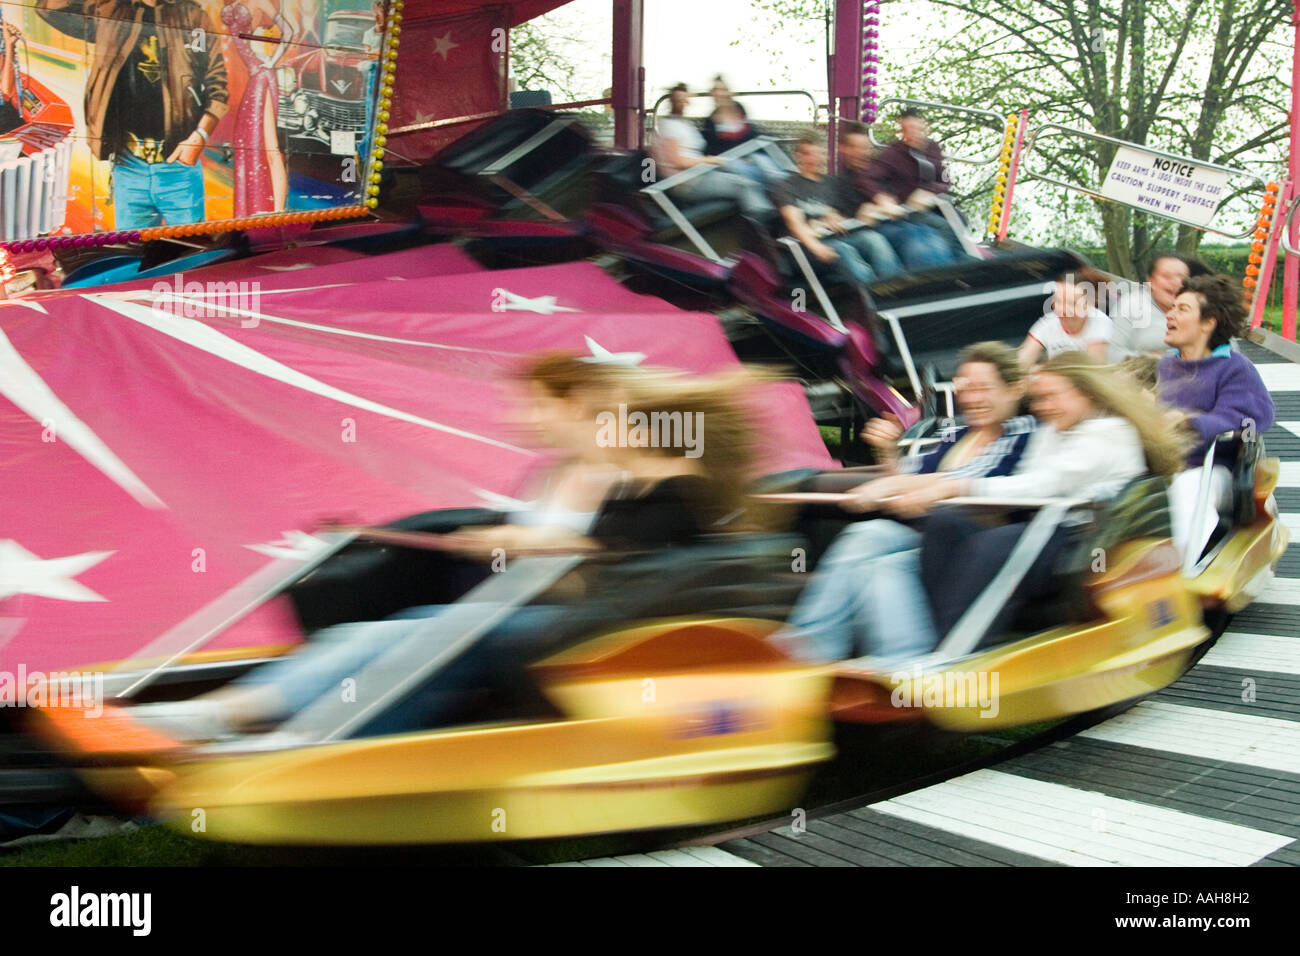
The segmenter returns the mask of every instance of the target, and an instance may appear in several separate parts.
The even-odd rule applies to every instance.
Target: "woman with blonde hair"
[[[1090,355],[1076,352],[1058,354],[1043,364],[1030,387],[1031,405],[1041,424],[1014,475],[945,482],[935,500],[966,495],[1014,500],[1062,497],[1095,501],[1111,498],[1133,479],[1149,473],[1170,477],[1182,467],[1187,445],[1182,436],[1170,427],[1158,407],[1142,396],[1137,388]],[[1017,522],[990,529],[960,508],[937,511],[928,521],[922,539],[921,571],[939,636],[949,633],[1006,562],[1028,522]],[[1066,516],[984,635],[984,640],[1001,633],[1024,603],[1052,592],[1054,563],[1082,521]]]
[[[643,551],[689,544],[699,535],[727,529],[742,506],[754,442],[742,391],[752,378],[743,372],[709,377],[590,364],[577,357],[554,355],[531,360],[518,374],[530,389],[539,439],[564,453],[546,522],[532,526],[515,514],[505,525],[455,532],[453,552],[485,560],[503,552],[508,560],[538,552]],[[421,620],[440,616],[449,605],[413,607],[385,620],[336,625],[319,632],[304,649],[253,671],[229,686],[196,700],[139,707],[136,716],[183,740],[223,738],[253,726],[286,719],[377,658],[387,648],[423,627]],[[555,625],[567,615],[561,581],[555,591],[511,610],[510,616],[462,651],[431,679],[425,693],[432,703],[423,719],[443,721],[463,689],[482,687],[517,689],[529,683],[528,664],[558,650]],[[596,487],[603,489],[592,513],[584,510]],[[566,477],[578,485],[561,494]]]

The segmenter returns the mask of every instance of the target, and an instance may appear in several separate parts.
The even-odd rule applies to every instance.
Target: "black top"
[[[706,511],[708,480],[702,477],[686,475],[669,477],[652,484],[632,483],[619,486],[602,503],[591,532],[591,537],[605,545],[625,549],[651,548],[685,544],[709,530],[701,517]]]
[[[833,177],[823,176],[814,181],[794,172],[773,189],[773,199],[778,208],[792,205],[798,207],[810,220],[823,218],[831,209],[843,215],[852,215],[857,206],[848,195],[843,183]]]
[[[704,155],[719,155],[735,147],[758,137],[761,133],[745,119],[738,128],[720,128],[711,115],[703,121],[701,131],[706,143]]]
[[[145,5],[140,34],[118,75],[107,109],[105,136],[111,151],[119,154],[127,151],[127,133],[142,139],[164,140],[165,130],[162,82],[168,68],[166,52],[157,34],[154,9]]]

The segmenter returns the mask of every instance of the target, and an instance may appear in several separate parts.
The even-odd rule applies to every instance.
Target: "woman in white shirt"
[[[1085,352],[1101,360],[1106,359],[1113,332],[1113,324],[1109,317],[1091,304],[1088,284],[1076,282],[1070,275],[1056,283],[1051,312],[1042,317],[1034,323],[1019,350],[1022,367],[1031,368],[1044,356],[1049,359],[1065,352]]]
[[[657,121],[654,148],[658,179],[662,180],[697,165],[722,166],[727,162],[720,157],[704,155],[705,143],[704,137],[694,124],[683,115],[691,97],[684,83],[673,88],[670,95],[671,114]],[[713,199],[729,199],[736,202],[744,214],[758,218],[768,218],[776,213],[761,184],[740,175],[719,169],[698,175],[673,189],[673,194],[693,202],[700,202]]]
[[[1170,476],[1182,468],[1186,441],[1168,425],[1157,406],[1141,397],[1137,389],[1090,356],[1078,352],[1061,354],[1044,363],[1029,389],[1033,410],[1041,422],[1015,472],[1009,476],[937,482],[917,504],[919,511],[947,498],[967,495],[1013,499],[1063,497],[1102,500],[1115,496],[1130,480],[1148,473]],[[928,517],[922,538],[921,573],[931,604],[937,634],[946,635],[1002,568],[1028,523],[1024,522],[989,528],[963,509],[945,508]],[[1078,524],[1067,519],[1056,531],[984,636],[1001,634],[1023,604],[1052,591],[1054,564]]]

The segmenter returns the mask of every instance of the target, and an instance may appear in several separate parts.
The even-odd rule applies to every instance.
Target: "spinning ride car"
[[[69,748],[91,787],[189,832],[192,807],[204,807],[207,838],[271,844],[318,843],[356,844],[490,841],[716,823],[767,813],[793,805],[815,766],[832,755],[825,704],[829,675],[824,667],[791,662],[763,640],[787,613],[798,583],[789,571],[789,537],[730,533],[660,552],[601,557],[558,555],[513,558],[505,572],[487,574],[444,614],[426,622],[356,675],[356,687],[384,689],[349,704],[331,691],[274,730],[201,746],[180,746],[133,720],[129,706],[113,707],[94,720],[75,710],[46,710],[44,732]],[[417,516],[377,542],[337,535],[330,556],[295,577],[287,591],[306,630],[385,615],[403,607],[438,599],[457,562],[427,548],[429,536],[409,533],[466,523],[464,511]],[[428,725],[421,696],[448,660],[549,587],[577,573],[591,590],[558,625],[566,648],[533,665],[534,686],[470,699],[451,719]],[[145,677],[164,686],[178,671],[166,668]],[[146,685],[133,674],[133,695]]]

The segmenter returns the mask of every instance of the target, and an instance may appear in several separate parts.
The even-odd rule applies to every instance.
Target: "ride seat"
[[[610,154],[594,164],[590,174],[597,201],[631,208],[645,219],[651,231],[650,241],[664,243],[681,236],[680,229],[663,211],[660,206],[643,191],[654,179],[648,181],[644,178],[646,170],[654,170],[653,159],[645,149]],[[693,202],[670,189],[667,196],[698,230],[738,216],[738,209],[734,202],[717,199]]]
[[[1086,592],[1086,577],[1090,574],[1097,554],[1105,554],[1121,542],[1142,538],[1169,538],[1171,530],[1167,479],[1159,476],[1147,475],[1133,479],[1110,500],[1095,507],[1088,524],[1058,557],[1054,571],[1054,584],[1049,595],[1024,606],[1012,623],[1012,631],[1033,633],[1074,621],[1087,621],[1096,614]]]

